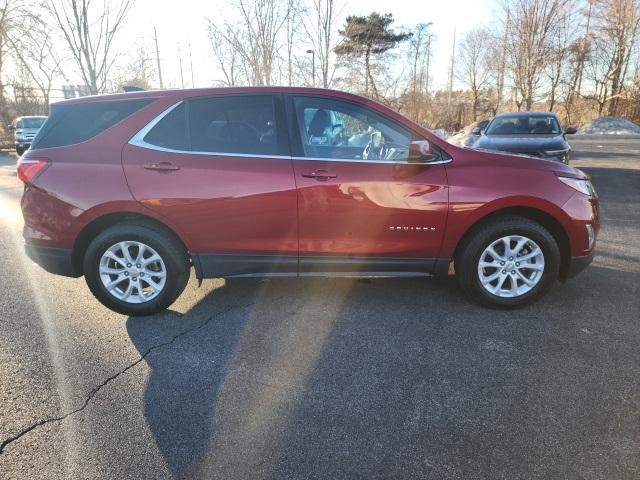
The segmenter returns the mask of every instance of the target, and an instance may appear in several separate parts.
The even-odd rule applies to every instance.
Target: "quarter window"
[[[276,131],[276,121],[272,95],[248,95],[246,96],[234,96],[199,98],[190,100],[188,108],[190,141],[192,151],[200,152],[264,155],[274,155],[278,153],[278,145]]]
[[[183,102],[173,109],[158,122],[144,138],[144,141],[150,144],[164,148],[175,150],[185,151],[189,149],[185,102]]]
[[[141,99],[137,100],[109,101],[71,104],[52,105],[50,115],[34,139],[32,144],[31,149],[56,147],[74,144],[89,140],[155,100],[153,99]]]
[[[409,157],[409,149],[412,138],[411,132],[379,114],[354,103],[323,98],[295,97],[294,103],[304,156],[310,158],[344,159],[380,161],[407,161]]]

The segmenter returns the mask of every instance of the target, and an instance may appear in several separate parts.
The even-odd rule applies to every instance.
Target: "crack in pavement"
[[[213,315],[195,327],[187,329],[177,334],[167,341],[150,347],[135,361],[116,373],[107,378],[102,382],[91,390],[81,406],[63,415],[43,419],[36,422],[17,433],[9,437],[0,443],[0,455],[2,455],[6,448],[8,446],[30,432],[41,426],[52,423],[60,422],[71,416],[84,410],[93,398],[103,387],[140,363],[153,351],[170,345],[179,338],[193,332],[203,328],[214,319],[235,309],[249,306],[249,304],[232,306]],[[177,315],[182,316],[182,314]]]

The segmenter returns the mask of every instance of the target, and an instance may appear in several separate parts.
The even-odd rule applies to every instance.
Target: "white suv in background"
[[[16,153],[20,156],[29,148],[33,139],[36,135],[47,118],[46,116],[24,116],[22,117],[18,117],[10,127],[10,129],[15,130],[14,138]]]

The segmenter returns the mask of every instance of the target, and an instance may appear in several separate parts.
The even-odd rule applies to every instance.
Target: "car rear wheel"
[[[117,312],[128,315],[149,315],[165,309],[175,301],[184,289],[188,281],[190,268],[186,251],[178,240],[155,226],[132,223],[124,223],[109,228],[98,235],[89,246],[85,255],[83,268],[86,281],[94,296],[107,307]]]
[[[549,231],[539,224],[526,218],[514,216],[504,216],[479,227],[468,236],[458,250],[455,260],[456,276],[464,292],[473,300],[483,305],[495,308],[517,308],[531,303],[538,299],[551,287],[558,276],[560,264],[560,252],[556,241]]]

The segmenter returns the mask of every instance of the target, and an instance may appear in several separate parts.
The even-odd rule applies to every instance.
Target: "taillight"
[[[30,183],[48,167],[50,162],[46,159],[32,159],[20,158],[17,163],[17,175],[20,180],[25,183]]]

